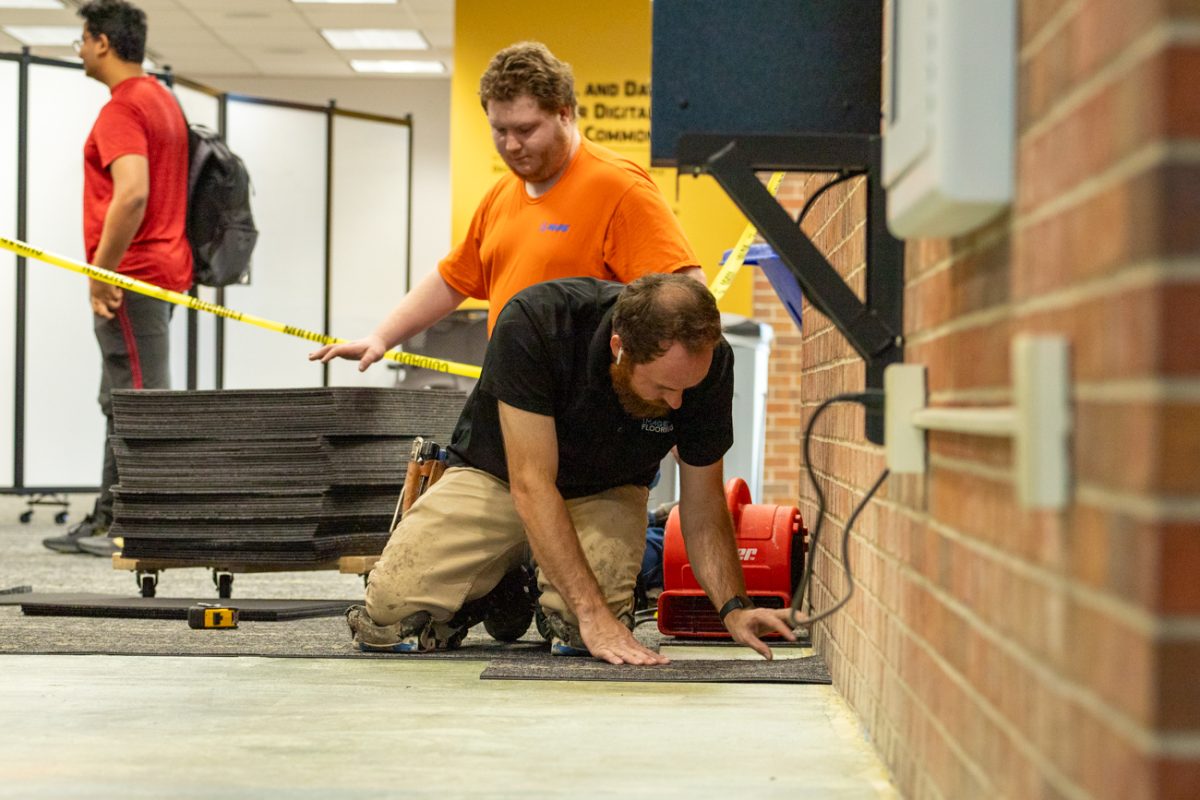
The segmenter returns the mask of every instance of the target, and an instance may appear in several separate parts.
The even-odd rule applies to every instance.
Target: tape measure
[[[21,257],[39,261],[75,272],[96,280],[170,303],[272,331],[286,334],[324,345],[346,343],[345,339],[333,337],[277,322],[204,301],[186,294],[169,290],[117,273],[35,248],[21,241],[0,237],[0,248],[6,249]],[[716,300],[720,301],[731,286],[757,233],[754,224],[748,224],[709,288]],[[474,379],[480,378],[481,367],[393,350],[384,354],[383,358],[399,363]],[[766,186],[773,197],[786,173],[775,172]]]
[[[226,629],[238,627],[238,609],[214,604],[207,604],[201,603],[188,608],[188,624],[191,629]]]
[[[36,249],[23,242],[0,237],[0,247],[15,253],[19,256],[67,269],[105,283],[167,302],[269,330],[301,338],[324,345],[344,343],[348,340],[328,336],[241,312],[219,305],[202,301],[189,295],[165,289],[124,275]],[[476,379],[480,377],[481,367],[396,351],[388,351],[384,358],[403,364]]]

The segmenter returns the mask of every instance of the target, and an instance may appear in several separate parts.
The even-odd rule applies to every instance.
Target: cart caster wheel
[[[19,515],[19,519],[22,524],[28,524],[32,519],[33,514],[32,510],[28,510],[23,512]]]
[[[217,587],[219,599],[227,599],[231,598],[232,592],[233,575],[230,573],[214,573],[214,582]]]
[[[68,519],[68,512],[62,511],[56,514],[54,518],[55,522],[60,525],[66,523]]]
[[[151,574],[143,574],[138,577],[141,592],[141,596],[147,598],[153,598],[156,593],[157,576]]]

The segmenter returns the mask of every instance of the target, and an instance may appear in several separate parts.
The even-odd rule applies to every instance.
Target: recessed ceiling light
[[[341,50],[426,50],[430,47],[418,29],[322,29],[321,34],[333,48]]]
[[[61,0],[0,0],[0,8],[11,9],[63,9],[64,7]]]
[[[31,46],[68,46],[81,37],[82,26],[3,26],[3,31],[23,44]]]
[[[445,65],[439,61],[401,60],[365,60],[355,59],[350,61],[350,65],[356,72],[365,73],[407,74],[415,75],[422,74],[445,74]]]

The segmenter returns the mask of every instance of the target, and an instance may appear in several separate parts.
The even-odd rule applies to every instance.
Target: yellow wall
[[[451,97],[452,231],[456,243],[465,235],[471,215],[483,194],[507,168],[495,152],[485,116],[478,101],[478,80],[496,50],[521,40],[543,41],[559,58],[572,64],[581,111],[579,125],[584,134],[643,166],[649,167],[649,101],[651,29],[649,0],[611,0],[602,3],[529,0],[519,3],[499,3],[494,0],[458,0],[456,7],[455,61]],[[676,192],[675,170],[651,169],[651,173],[675,211],[711,280],[723,252],[733,246],[747,221],[711,177],[683,177]],[[747,266],[721,302],[722,310],[749,316],[751,312],[751,268]],[[634,141],[613,140],[623,134]]]

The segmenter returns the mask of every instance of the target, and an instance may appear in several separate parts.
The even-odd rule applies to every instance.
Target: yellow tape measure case
[[[200,604],[188,608],[188,625],[194,629],[219,629],[238,628],[238,609],[208,604]]]

